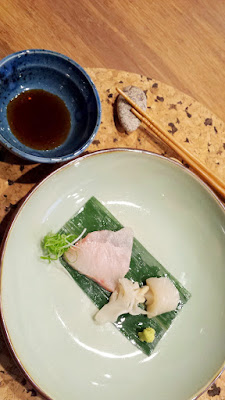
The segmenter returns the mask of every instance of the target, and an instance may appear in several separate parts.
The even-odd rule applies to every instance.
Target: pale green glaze
[[[218,201],[204,185],[190,173],[174,163],[155,155],[130,151],[114,151],[90,156],[76,161],[53,174],[36,189],[20,211],[9,233],[3,255],[1,288],[3,317],[13,348],[24,368],[36,384],[47,394],[55,400],[87,400],[114,400],[146,398],[157,400],[190,400],[218,374],[225,360],[225,213]],[[129,343],[112,325],[96,326],[92,319],[96,308],[58,262],[50,265],[40,260],[39,240],[50,230],[57,231],[93,194],[126,226],[131,226],[137,238],[193,295],[149,359]]]

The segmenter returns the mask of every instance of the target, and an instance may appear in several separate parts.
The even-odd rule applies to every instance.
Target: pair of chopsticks
[[[116,88],[117,92],[132,106],[131,110],[134,115],[140,120],[162,141],[166,144],[178,154],[199,176],[219,194],[225,199],[225,183],[221,180],[214,174],[192,154],[187,150],[170,135],[157,123],[151,119],[149,115],[144,111],[134,102],[120,89]]]

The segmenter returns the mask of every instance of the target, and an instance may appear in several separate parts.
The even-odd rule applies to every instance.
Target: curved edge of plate
[[[87,158],[109,153],[122,152],[150,155],[159,158],[176,165],[180,168],[184,170],[199,182],[199,183],[215,200],[223,211],[225,212],[225,206],[211,188],[199,177],[193,172],[188,169],[178,161],[166,157],[162,155],[145,150],[141,150],[132,148],[111,148],[97,151],[79,156],[71,161],[61,166],[51,173],[33,188],[23,200],[18,209],[12,217],[4,234],[0,249],[0,320],[1,330],[7,346],[12,357],[23,374],[37,392],[47,400],[55,400],[40,388],[40,387],[33,379],[22,363],[14,348],[3,314],[1,297],[2,291],[1,285],[2,285],[2,268],[6,246],[7,246],[7,242],[14,225],[19,215],[26,204],[37,190],[52,176],[69,167]],[[186,400],[196,400],[209,389],[214,382],[221,376],[225,369],[225,359],[223,364],[215,374],[194,396]]]
[[[225,370],[225,363],[221,368],[220,372],[218,374],[216,373],[212,381],[201,389],[200,390],[196,395],[195,393],[195,397],[191,399],[188,400],[196,400],[200,398],[216,381],[222,374]]]

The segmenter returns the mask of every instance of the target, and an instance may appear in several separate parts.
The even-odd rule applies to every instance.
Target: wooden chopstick
[[[203,180],[211,186],[214,190],[225,198],[225,186],[224,182],[217,177],[199,160],[194,156],[179,143],[171,136],[157,123],[150,118],[148,114],[144,111],[134,102],[120,89],[116,88],[119,94],[123,96],[128,103],[132,106],[131,110],[135,116],[141,120],[145,125],[149,127],[151,131],[176,152],[186,162],[192,167]]]

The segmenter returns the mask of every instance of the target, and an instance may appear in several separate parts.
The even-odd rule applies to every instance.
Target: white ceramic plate
[[[89,398],[103,400],[148,398],[160,400],[188,400],[200,393],[222,370],[225,358],[225,213],[220,203],[207,187],[195,176],[177,164],[161,157],[149,153],[134,151],[108,151],[78,159],[55,172],[36,188],[19,211],[8,233],[2,255],[1,298],[1,312],[7,337],[15,356],[30,379],[40,390],[54,400],[85,400]],[[132,227],[136,236],[157,259],[191,292],[192,296],[159,344],[151,357],[146,357],[139,351],[111,325],[100,327],[93,322],[92,317],[95,312],[95,307],[58,262],[50,265],[40,260],[40,240],[50,230],[57,231],[93,194],[125,225]]]

